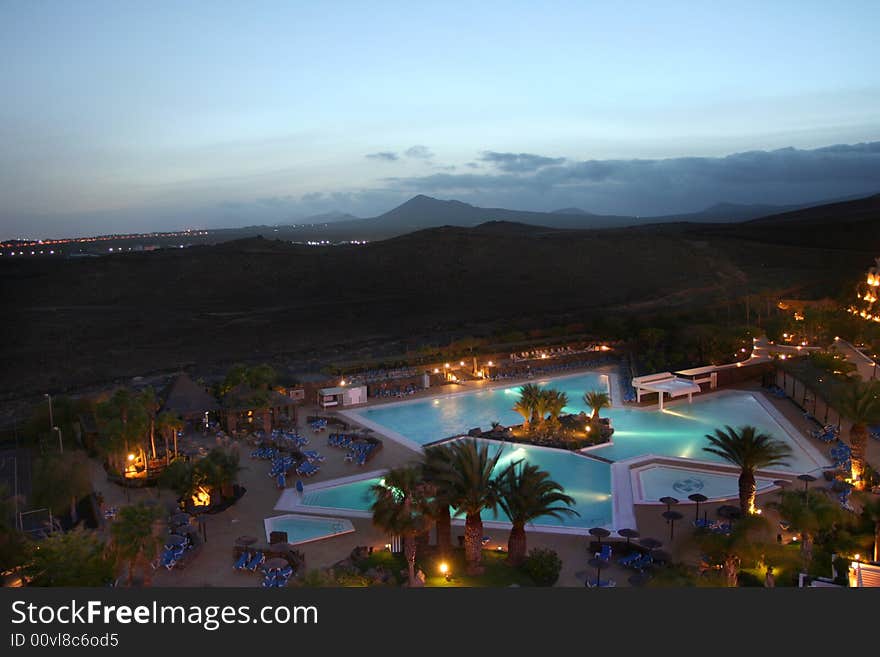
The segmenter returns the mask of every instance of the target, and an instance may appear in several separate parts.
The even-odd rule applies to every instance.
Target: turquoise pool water
[[[786,442],[793,448],[787,469],[799,473],[811,471],[819,466],[763,407],[751,393],[729,391],[715,396],[695,400],[692,405],[680,400],[672,402],[664,412],[617,407],[603,411],[603,415],[611,418],[614,427],[613,444],[595,449],[592,454],[614,461],[649,454],[722,462],[722,458],[702,450],[708,443],[704,436],[725,425],[738,426],[749,424]],[[522,417],[511,408],[518,398],[518,386],[405,403],[360,411],[354,414],[393,431],[419,444],[424,444],[449,436],[465,434],[472,427],[489,428],[491,421],[497,420],[506,425],[521,423]],[[572,413],[589,410],[582,400],[583,392],[593,389],[604,389],[606,384],[603,375],[590,374],[539,382],[567,392],[570,401],[565,410]]]
[[[495,420],[504,425],[520,424],[523,418],[512,408],[518,399],[520,385],[508,387],[484,390],[373,408],[360,411],[354,414],[383,426],[421,445],[452,436],[466,433],[470,428],[479,427],[487,431]],[[597,373],[579,375],[555,379],[538,379],[534,381],[543,387],[551,386],[568,394],[569,402],[565,412],[576,413],[589,410],[582,400],[584,392],[595,389],[608,390],[605,376]]]
[[[610,468],[608,464],[567,452],[537,448],[531,446],[505,445],[495,472],[505,467],[513,460],[523,459],[552,473],[552,477],[564,486],[567,493],[575,499],[574,509],[581,515],[568,518],[541,518],[534,524],[546,526],[590,527],[609,524],[612,518]],[[370,487],[379,482],[382,478],[373,478],[310,491],[308,485],[300,503],[306,506],[365,512],[369,510],[371,503]],[[490,512],[483,512],[483,521],[508,521],[507,517],[499,510],[497,517]],[[495,451],[502,447],[497,443],[490,443]]]
[[[778,468],[796,473],[809,472],[827,465],[818,454],[809,454],[750,393],[729,391],[687,403],[684,399],[671,402],[665,412],[618,407],[605,410],[602,415],[610,417],[614,427],[613,444],[591,450],[591,458],[563,451],[516,445],[505,445],[501,465],[513,458],[522,458],[548,471],[575,500],[579,516],[561,519],[543,518],[533,524],[540,526],[586,528],[612,524],[611,473],[611,462],[649,454],[707,461],[724,462],[721,458],[703,450],[709,443],[704,436],[723,426],[753,425],[790,445],[792,452],[787,465]],[[512,408],[518,397],[519,385],[366,409],[353,414],[421,445],[451,436],[464,434],[472,427],[488,428],[496,420],[506,425],[521,423],[521,418]],[[726,497],[736,494],[737,479],[722,474],[658,467],[644,472],[642,482],[650,499],[670,495],[684,499],[698,488],[709,497]],[[369,487],[380,480],[370,479],[310,491],[308,486],[301,502],[304,506],[367,512],[371,502]],[[585,390],[606,389],[604,374],[587,374],[535,382],[545,386],[551,385],[566,392],[570,400],[567,412],[589,411],[581,399]],[[500,514],[483,513],[484,520],[508,520]],[[772,482],[760,480],[759,488],[770,486]]]
[[[647,501],[656,501],[665,496],[671,496],[683,501],[691,494],[700,493],[710,498],[725,497],[736,497],[738,493],[738,475],[686,469],[670,466],[647,467],[638,473],[643,499]],[[773,486],[773,480],[757,477],[756,482],[758,492]]]
[[[275,531],[283,531],[287,533],[289,544],[295,544],[303,543],[347,533],[354,531],[353,525],[347,519],[328,518],[300,515],[287,515],[266,519],[265,523],[268,541],[270,532]]]

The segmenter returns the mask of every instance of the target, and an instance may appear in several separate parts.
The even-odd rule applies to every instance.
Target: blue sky
[[[789,203],[880,190],[880,148],[858,148],[822,161],[839,169],[817,182],[810,150],[831,145],[880,142],[880,48],[876,34],[880,2],[777,2],[317,3],[273,2],[45,2],[0,0],[0,225],[3,236],[46,236],[190,226],[226,226],[287,220],[333,209],[370,217],[419,192],[488,205],[544,210],[575,205],[594,212],[654,214],[694,210],[717,201]],[[786,169],[793,158],[814,173],[802,178],[751,176],[748,181],[679,174],[682,162],[702,172],[732,154],[787,149],[781,155],[750,159]],[[619,176],[577,175],[608,161]],[[528,154],[516,161],[486,154]]]

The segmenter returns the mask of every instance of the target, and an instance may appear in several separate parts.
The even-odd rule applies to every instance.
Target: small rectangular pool
[[[271,532],[276,531],[282,531],[287,533],[288,543],[293,545],[306,543],[345,534],[356,531],[349,519],[295,514],[288,514],[265,519],[264,523],[266,534],[266,540],[269,541]]]

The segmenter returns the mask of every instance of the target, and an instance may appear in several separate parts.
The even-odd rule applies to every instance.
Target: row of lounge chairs
[[[694,527],[710,531],[714,533],[725,534],[729,534],[732,530],[732,526],[730,522],[725,522],[716,520],[700,519],[693,520]]]
[[[262,446],[251,452],[250,457],[253,459],[258,459],[271,460],[277,458],[279,454],[279,450],[277,448],[269,446]]]
[[[356,442],[360,441],[361,437],[355,434],[335,433],[329,433],[327,444],[330,446],[346,449],[351,447]]]
[[[371,389],[371,397],[401,397],[413,395],[417,391],[417,387],[413,384],[409,384],[404,387],[398,386],[394,386],[389,388],[385,387],[380,387]]]
[[[316,431],[321,431],[325,430],[328,424],[328,420],[325,418],[315,418],[309,422],[309,426]]]
[[[309,440],[308,437],[300,435],[297,431],[287,431],[273,430],[272,437],[277,443],[286,443],[296,448],[299,448],[309,444]]]
[[[265,555],[260,551],[256,551],[244,550],[233,565],[233,569],[239,571],[248,571],[255,572],[257,568],[265,562]]]
[[[320,466],[307,460],[301,463],[296,469],[297,474],[303,477],[310,477],[316,475],[320,470]]]
[[[610,357],[600,357],[574,361],[562,362],[531,367],[519,366],[493,372],[488,378],[493,381],[515,378],[526,378],[536,376],[543,376],[573,369],[580,369],[590,367],[596,367],[611,364],[616,360]]]
[[[187,534],[186,536],[186,542],[178,545],[172,544],[166,544],[160,557],[159,561],[160,565],[164,567],[168,570],[172,570],[175,566],[183,557],[185,553],[195,547]]]
[[[372,443],[354,443],[351,447],[345,457],[345,462],[353,462],[361,466],[365,465],[368,460],[371,453],[376,449],[377,445]]]
[[[289,565],[279,569],[264,569],[264,578],[262,583],[262,587],[267,588],[279,588],[287,586],[288,582],[294,571],[293,567]]]
[[[654,565],[654,560],[650,553],[643,553],[635,551],[617,560],[618,565],[627,568],[633,569],[639,572],[645,571],[643,570]]]

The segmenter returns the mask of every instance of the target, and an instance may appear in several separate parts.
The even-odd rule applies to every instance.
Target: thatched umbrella
[[[618,535],[626,538],[626,544],[629,545],[632,538],[639,538],[640,534],[639,532],[633,529],[628,528],[624,528],[617,531]]]
[[[688,499],[696,503],[695,518],[696,522],[699,518],[699,508],[700,504],[707,501],[708,499],[706,496],[700,493],[694,493],[690,495],[689,494]]]
[[[609,530],[602,527],[593,527],[588,530],[588,533],[598,539],[597,542],[601,547],[601,539],[609,536],[611,532]]]

